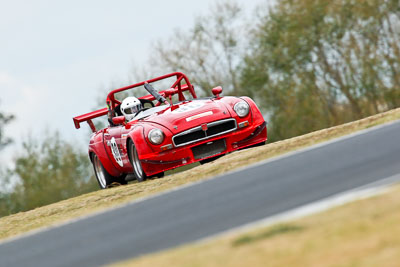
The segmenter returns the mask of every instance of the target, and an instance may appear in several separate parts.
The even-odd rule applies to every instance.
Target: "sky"
[[[73,0],[63,1],[41,0],[24,1],[18,0],[0,0],[0,110],[16,116],[16,120],[5,128],[6,134],[14,139],[15,144],[1,152],[0,160],[9,162],[20,148],[20,144],[30,135],[35,138],[44,138],[46,132],[60,131],[62,137],[81,145],[86,145],[88,131],[86,123],[79,131],[74,128],[72,117],[92,111],[105,88],[116,82],[121,83],[128,81],[133,69],[145,63],[150,51],[151,44],[156,41],[171,36],[175,29],[187,29],[192,26],[196,15],[205,15],[216,0],[189,1],[185,0],[149,0],[145,1],[123,0],[108,1],[104,0]],[[253,12],[256,7],[267,0],[236,0],[248,12]]]

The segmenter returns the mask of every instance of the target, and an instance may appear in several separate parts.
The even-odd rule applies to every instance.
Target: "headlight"
[[[158,145],[162,143],[164,139],[164,135],[161,129],[155,128],[150,131],[148,135],[148,138],[151,143],[155,145]]]
[[[234,106],[234,110],[237,114],[240,117],[244,117],[248,115],[249,111],[249,105],[244,101],[243,101],[236,103]]]

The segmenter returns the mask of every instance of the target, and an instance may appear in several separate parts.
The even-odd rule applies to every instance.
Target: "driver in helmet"
[[[141,109],[142,106],[140,100],[135,97],[128,97],[123,100],[121,105],[120,107],[121,113],[126,117],[124,118],[128,121],[132,120]]]

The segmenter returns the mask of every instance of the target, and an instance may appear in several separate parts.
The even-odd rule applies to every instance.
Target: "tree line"
[[[193,27],[186,32],[178,31],[169,39],[158,41],[154,47],[149,60],[150,65],[159,67],[158,72],[181,70],[188,73],[204,94],[210,94],[210,88],[222,84],[226,95],[247,95],[256,99],[269,123],[270,132],[269,140],[274,141],[283,139],[354,120],[400,106],[400,0],[339,0],[335,1],[315,0],[279,0],[270,9],[265,5],[257,9],[261,12],[248,18],[237,3],[231,1],[219,2],[212,8],[207,16],[198,16]]]
[[[400,1],[396,0],[281,0],[268,7],[266,2],[258,8],[258,12],[248,15],[242,7],[233,1],[217,1],[207,14],[197,16],[189,30],[174,30],[169,38],[156,41],[152,48],[145,66],[135,66],[133,76],[139,81],[174,71],[182,71],[188,75],[200,96],[210,95],[213,87],[222,85],[225,95],[247,95],[254,98],[269,123],[269,142],[280,140],[365,117],[400,106]],[[56,133],[49,136],[46,142],[38,142],[30,138],[23,144],[23,152],[15,159],[15,169],[4,171],[2,176],[18,177],[19,181],[12,192],[0,194],[0,215],[26,210],[97,189],[92,175],[91,166],[86,154],[61,138]],[[11,141],[3,136],[3,128],[13,117],[0,112],[0,150]]]
[[[245,92],[260,99],[259,103],[268,111],[276,140],[293,136],[350,121],[398,107],[400,103],[400,75],[399,71],[400,57],[400,2],[391,0],[363,0],[359,1],[349,0],[328,1],[320,0],[282,0],[268,15],[262,18],[260,26],[254,34],[251,50],[245,58],[242,71],[242,87]]]
[[[87,154],[73,144],[62,139],[58,133],[47,133],[41,142],[29,136],[22,144],[22,149],[14,160],[14,166],[10,167],[0,165],[0,180],[3,189],[8,184],[14,184],[11,190],[6,190],[0,191],[0,217],[22,211],[30,210],[35,208],[96,190],[98,187],[93,176],[90,163]],[[4,128],[15,117],[4,112],[0,112],[0,151],[10,144],[12,139],[4,135]]]

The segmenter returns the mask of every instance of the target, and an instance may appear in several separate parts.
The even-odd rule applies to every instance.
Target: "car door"
[[[121,132],[122,128],[121,126],[117,126],[115,127],[110,127],[106,129],[105,128],[104,137],[104,142],[107,153],[111,161],[116,168],[122,172],[124,168],[123,154],[124,152],[121,145]]]

